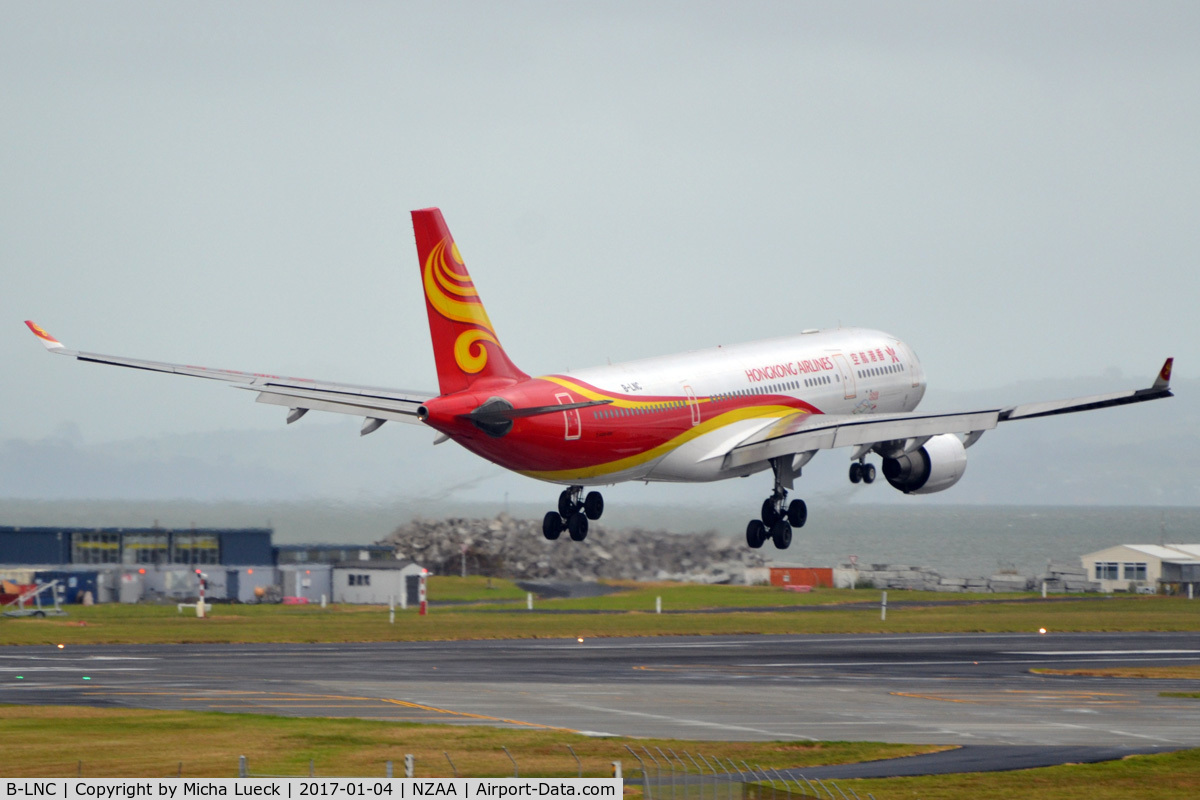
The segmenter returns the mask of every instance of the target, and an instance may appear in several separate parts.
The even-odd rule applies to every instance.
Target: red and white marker
[[[205,619],[205,598],[206,576],[200,569],[195,570],[198,579],[199,587],[199,592],[196,610],[198,618]]]
[[[419,615],[423,616],[427,614],[426,583],[427,570],[422,568],[419,581]]]

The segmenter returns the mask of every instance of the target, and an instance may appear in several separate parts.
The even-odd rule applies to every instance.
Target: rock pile
[[[929,591],[962,592],[989,592],[989,580],[985,578],[973,578],[969,579],[948,577],[943,577],[937,570],[930,567],[918,567],[906,565],[872,564],[868,567],[859,568],[853,582],[858,587],[870,586],[881,589],[905,589]],[[841,569],[849,569],[849,565],[843,565]]]
[[[1088,579],[1088,573],[1081,565],[1056,563],[1052,561],[1048,563],[1046,571],[1035,579],[1035,588],[1040,588],[1044,580],[1045,584],[1049,593],[1071,592],[1101,592],[1101,583]]]
[[[438,574],[460,575],[465,553],[466,573],[514,579],[546,579],[587,581],[599,579],[668,580],[713,583],[742,583],[745,569],[763,564],[761,554],[712,533],[682,535],[637,529],[614,530],[593,522],[585,542],[573,542],[565,532],[558,541],[547,541],[542,534],[540,520],[518,520],[503,514],[494,519],[414,520],[401,526],[380,543],[393,546],[397,559],[412,560]]]
[[[861,588],[868,585],[880,589],[907,589],[929,591],[986,593],[991,592],[1018,592],[1040,590],[1043,580],[1049,593],[1100,591],[1100,584],[1088,580],[1086,573],[1081,567],[1050,563],[1045,573],[1034,577],[1011,572],[1001,572],[986,578],[963,578],[945,577],[932,567],[883,564],[874,564],[856,569],[848,564],[841,565],[835,572],[835,584],[841,589],[853,585]]]

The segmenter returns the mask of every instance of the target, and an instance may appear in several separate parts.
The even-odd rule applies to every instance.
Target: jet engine
[[[945,490],[957,483],[965,471],[966,463],[965,449],[960,439],[954,434],[942,434],[931,438],[921,447],[893,458],[884,458],[881,469],[889,485],[908,494],[927,494]]]

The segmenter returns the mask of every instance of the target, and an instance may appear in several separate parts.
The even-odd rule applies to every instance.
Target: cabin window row
[[[737,397],[780,393],[787,391],[833,384],[834,380],[832,376],[824,375],[797,381],[792,381],[766,386],[713,395],[711,399],[714,403]],[[636,416],[685,407],[688,403],[684,401],[673,401],[665,403],[650,404],[643,406],[598,411],[594,413],[594,419],[606,419]]]
[[[644,415],[683,407],[688,404],[683,401],[670,401],[672,402],[650,404],[642,406],[599,411],[595,414],[595,419],[603,419]]]
[[[712,399],[715,403],[737,397],[770,394],[778,394],[786,391],[797,390],[803,387],[811,388],[815,386],[833,384],[834,378],[827,375],[806,379],[802,381],[792,381],[713,395]]]
[[[895,373],[902,372],[904,368],[902,364],[894,364],[889,366],[861,369],[856,371],[859,378],[872,377]]]

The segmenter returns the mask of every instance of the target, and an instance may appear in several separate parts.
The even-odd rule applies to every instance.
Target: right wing
[[[374,431],[387,420],[418,423],[417,409],[437,394],[326,382],[264,374],[153,361],[70,350],[32,321],[25,323],[50,352],[73,357],[77,360],[224,381],[237,388],[258,391],[257,402],[283,406],[291,409],[287,421],[294,422],[310,409],[365,417],[363,434]]]
[[[1169,385],[1173,359],[1168,358],[1151,387],[1064,400],[1049,401],[973,411],[929,414],[914,412],[886,414],[828,415],[803,412],[788,415],[764,427],[731,446],[708,457],[723,456],[725,468],[741,467],[783,456],[841,447],[863,448],[854,457],[864,455],[877,446],[908,452],[922,446],[928,439],[941,434],[957,434],[963,437],[964,447],[968,447],[987,431],[1003,422],[1097,409],[1146,401],[1173,396]]]

